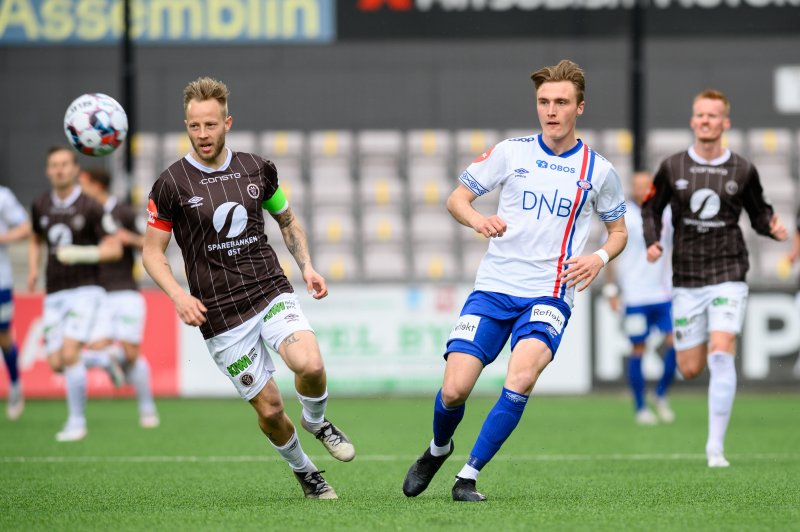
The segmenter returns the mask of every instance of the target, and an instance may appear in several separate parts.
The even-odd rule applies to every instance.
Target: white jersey
[[[615,260],[614,267],[623,302],[627,306],[647,305],[667,302],[671,300],[672,278],[671,256],[672,232],[671,210],[667,206],[662,217],[662,233],[660,242],[663,248],[662,257],[654,263],[648,262],[646,257],[647,251],[643,231],[641,208],[634,202],[627,204],[626,222],[628,237],[626,248]]]
[[[475,289],[496,292],[519,297],[539,297],[546,296],[563,298],[571,307],[575,288],[568,290],[559,277],[565,268],[564,261],[581,254],[589,236],[593,212],[597,212],[603,222],[615,221],[625,214],[626,207],[620,179],[610,163],[579,140],[576,146],[561,155],[555,155],[544,143],[540,135],[504,140],[475,160],[460,177],[461,182],[479,197],[499,186],[501,190],[497,214],[509,226],[503,237],[491,239],[476,276]]]
[[[10,189],[0,186],[0,234],[4,233],[24,222],[27,220],[27,213]],[[12,268],[6,244],[0,244],[0,289],[8,289],[13,287]]]

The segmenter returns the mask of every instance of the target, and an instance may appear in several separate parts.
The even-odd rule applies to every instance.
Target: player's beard
[[[200,160],[201,161],[207,163],[214,163],[219,155],[220,155],[225,146],[225,134],[223,131],[220,136],[213,144],[213,148],[209,156],[204,156],[198,143],[194,140],[190,139],[195,153]]]

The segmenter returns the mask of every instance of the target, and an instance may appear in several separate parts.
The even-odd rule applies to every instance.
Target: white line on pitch
[[[168,456],[12,456],[0,457],[0,463],[241,463],[278,461],[278,457],[268,454],[256,456],[188,456],[184,455]],[[503,455],[497,456],[492,460],[508,462],[530,462],[609,461],[667,461],[700,460],[705,458],[705,454],[695,453],[678,453],[626,454],[587,454]],[[728,455],[729,458],[747,460],[800,460],[800,453],[735,453]],[[365,462],[410,462],[418,457],[410,455],[358,455],[355,460]],[[311,456],[312,460],[317,461],[335,460],[329,456]],[[467,460],[467,456],[454,455],[451,460]]]

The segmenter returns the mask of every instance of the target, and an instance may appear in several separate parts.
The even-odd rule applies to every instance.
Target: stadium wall
[[[297,290],[304,310],[316,332],[327,364],[329,390],[339,396],[434,394],[440,385],[443,366],[442,350],[470,287],[469,284],[409,287],[394,284],[367,288],[351,285],[332,285],[330,297],[316,302],[301,289]],[[624,385],[624,366],[629,347],[617,314],[613,313],[601,296],[579,293],[560,350],[537,386],[538,394],[585,394],[603,387]],[[214,365],[198,329],[181,324],[169,299],[158,291],[145,291],[148,310],[143,352],[152,367],[154,393],[159,396],[198,397],[236,397],[233,387]],[[800,314],[794,297],[787,293],[757,291],[751,295],[738,361],[740,386],[762,389],[773,386],[796,386],[800,381]],[[63,377],[52,372],[47,364],[42,342],[41,295],[24,295],[16,297],[15,334],[20,346],[20,363],[26,396],[34,398],[64,397]],[[494,394],[502,384],[509,354],[508,345],[495,363],[486,368],[476,387],[476,393]],[[133,396],[130,386],[115,391],[104,371],[91,369],[88,382],[90,397]],[[656,353],[660,339],[656,337],[649,343],[643,366],[647,379],[658,379],[662,365]],[[293,377],[274,353],[277,369],[276,380],[285,394],[293,394]],[[0,397],[8,393],[6,377],[0,378]],[[705,386],[702,381],[690,385]]]

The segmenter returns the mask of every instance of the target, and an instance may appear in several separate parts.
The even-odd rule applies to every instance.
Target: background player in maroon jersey
[[[313,269],[304,233],[279,186],[275,165],[251,153],[234,152],[225,146],[225,135],[233,124],[227,108],[228,89],[223,83],[209,78],[198,78],[184,89],[185,124],[193,150],[164,171],[153,186],[149,202],[149,217],[142,258],[148,273],[173,301],[180,318],[189,325],[199,326],[215,363],[256,411],[260,428],[293,470],[307,498],[334,499],[336,494],[304,452],[291,421],[285,413],[279,389],[271,376],[275,370],[267,346],[276,351],[295,374],[295,387],[303,409],[301,425],[317,437],[335,458],[347,462],[356,454],[350,440],[325,418],[327,395],[325,368],[316,338],[264,232],[263,210],[267,210],[280,226],[285,243],[298,264],[309,293],[317,300],[329,294],[324,278]],[[182,251],[190,294],[176,281],[164,252],[173,233]]]
[[[690,123],[696,140],[688,150],[669,157],[661,165],[655,177],[652,197],[643,205],[642,214],[648,259],[652,262],[660,258],[662,249],[659,243],[662,213],[667,204],[671,205],[674,230],[673,265],[673,317],[678,366],[684,377],[690,379],[699,375],[708,364],[710,373],[709,392],[709,432],[706,447],[708,467],[728,467],[729,463],[724,456],[724,440],[730,418],[737,382],[734,360],[737,336],[741,331],[748,293],[745,277],[749,266],[747,251],[739,224],[742,207],[747,211],[753,227],[759,234],[781,240],[787,239],[787,231],[765,199],[757,170],[751,163],[723,146],[723,134],[730,126],[730,104],[724,93],[708,89],[694,98]]]
[[[102,306],[103,311],[95,323],[90,349],[101,350],[114,346],[120,347],[124,380],[133,385],[136,391],[139,408],[140,425],[144,428],[155,428],[160,424],[154,401],[150,381],[150,366],[146,358],[139,354],[145,324],[146,306],[133,275],[136,250],[141,250],[143,243],[142,229],[137,225],[140,221],[135,210],[129,205],[120,201],[109,193],[111,175],[101,167],[82,170],[79,177],[82,190],[103,206],[105,212],[112,217],[117,230],[115,235],[123,245],[123,255],[121,260],[100,266],[100,283],[107,293]]]
[[[64,374],[69,415],[65,428],[56,435],[57,441],[75,441],[83,439],[87,433],[85,413],[86,393],[86,367],[80,355],[81,348],[89,339],[90,332],[104,292],[99,285],[99,263],[119,260],[122,254],[121,244],[109,234],[114,229],[112,220],[104,217],[103,207],[83,193],[77,183],[79,168],[76,153],[69,148],[55,147],[50,149],[47,156],[46,171],[52,190],[37,198],[32,207],[33,233],[29,241],[28,257],[29,261],[28,290],[33,291],[38,280],[41,244],[46,243],[48,249],[46,268],[46,295],[44,301],[44,332],[48,361],[52,369]]]

